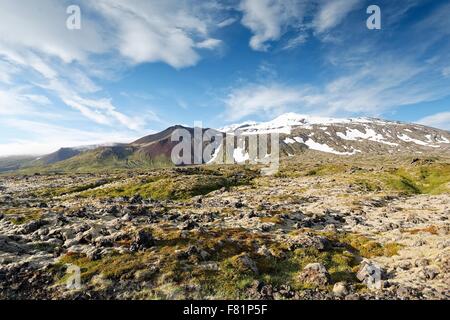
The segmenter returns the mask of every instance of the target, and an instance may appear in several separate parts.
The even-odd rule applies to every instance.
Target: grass
[[[12,223],[16,225],[20,225],[25,224],[32,221],[40,219],[42,215],[42,209],[38,208],[12,208],[8,209],[2,210],[0,212],[6,215],[11,217],[9,218]]]
[[[70,194],[82,192],[87,190],[94,189],[112,182],[114,179],[103,179],[97,180],[86,184],[76,185],[78,186],[65,187],[45,188],[34,192],[35,195],[41,197],[55,197],[62,196]]]
[[[417,166],[409,167],[404,166],[395,168],[388,168],[380,172],[374,172],[358,174],[350,179],[353,184],[358,186],[363,191],[373,192],[392,191],[407,195],[422,194],[440,194],[450,192],[450,164],[444,163],[434,163]]]
[[[223,188],[228,189],[235,186],[245,185],[249,185],[255,174],[254,172],[241,171],[242,176],[237,176],[238,172],[225,172],[221,173],[210,170],[204,170],[186,169],[186,172],[181,172],[170,173],[166,176],[156,176],[145,180],[147,181],[139,181],[127,182],[118,186],[101,188],[93,190],[89,190],[81,193],[80,197],[97,197],[102,198],[128,196],[129,197],[139,195],[144,198],[149,198],[157,200],[185,200],[198,195],[204,195],[216,190]]]
[[[438,227],[437,227],[433,225],[424,228],[408,229],[401,230],[403,231],[401,232],[412,234],[414,235],[422,232],[424,233],[428,233],[434,235],[440,234],[439,233]]]
[[[398,254],[398,251],[403,247],[399,244],[395,243],[387,243],[383,245],[372,240],[364,236],[356,234],[342,234],[337,236],[338,241],[345,244],[352,250],[356,250],[360,256],[366,258],[370,258],[379,256],[383,256],[390,257]]]

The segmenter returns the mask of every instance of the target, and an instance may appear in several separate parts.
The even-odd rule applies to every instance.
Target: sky
[[[337,117],[368,116],[417,123],[450,130],[450,2],[437,0],[363,1],[359,0],[246,0],[207,1],[195,0],[38,0],[0,0],[0,156],[19,154],[43,154],[55,151],[59,148],[115,142],[129,142],[175,124],[193,126],[195,121],[202,121],[204,126],[217,128],[249,120],[266,121],[286,112]],[[376,4],[381,9],[381,30],[369,30],[366,24],[368,18],[367,7]],[[71,21],[73,11],[66,12],[71,4],[80,7],[80,29],[67,28],[67,20]]]

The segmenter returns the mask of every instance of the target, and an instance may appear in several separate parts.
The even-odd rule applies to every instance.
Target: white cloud
[[[213,40],[208,35],[209,29],[217,26],[217,24],[209,24],[209,15],[213,14],[207,7],[203,10],[202,4],[197,2],[195,6],[189,2],[182,2],[171,0],[156,2],[133,0],[102,0],[94,2],[88,1],[93,8],[110,22],[109,26],[117,36],[109,39],[122,55],[134,63],[155,62],[164,62],[176,68],[181,68],[195,65],[201,59],[195,48],[202,48],[213,49],[217,46],[210,46]]]
[[[255,50],[261,51],[265,51],[269,48],[268,41],[274,41],[279,40],[281,36],[285,33],[287,26],[291,25],[298,26],[302,23],[304,11],[304,6],[302,1],[292,0],[241,0],[240,9],[243,13],[242,24],[251,30],[254,34],[250,41],[250,47]]]
[[[17,90],[18,85],[33,88],[37,88],[57,97],[67,106],[77,111],[83,116],[96,124],[104,126],[117,126],[128,130],[141,131],[148,121],[162,121],[149,110],[140,110],[138,115],[127,115],[118,108],[93,78],[109,79],[114,70],[126,69],[140,63],[163,62],[175,68],[182,68],[195,65],[200,59],[200,50],[213,50],[221,46],[221,40],[212,38],[209,34],[211,30],[218,28],[218,21],[222,21],[223,26],[233,21],[216,14],[222,7],[200,2],[191,1],[181,2],[174,0],[158,1],[118,0],[80,1],[82,24],[81,30],[70,30],[66,28],[67,6],[74,3],[68,0],[24,0],[19,2],[9,1],[0,1],[0,12],[7,12],[0,25],[0,82],[11,87],[0,91],[0,114],[9,116],[32,115],[43,111],[41,107],[52,104],[47,97],[24,90]],[[60,111],[61,115],[66,114],[69,109]]]
[[[433,77],[433,71],[419,66],[405,58],[403,62],[386,55],[381,56],[370,62],[365,62],[363,66],[358,65],[350,68],[343,74],[321,85],[312,86],[288,85],[278,83],[260,84],[252,84],[232,89],[225,100],[226,114],[229,121],[234,121],[252,115],[273,115],[288,111],[304,112],[323,115],[358,114],[377,116],[390,109],[422,102],[431,101],[448,96],[448,87],[437,78]]]
[[[270,41],[277,41],[289,31],[293,32],[294,36],[291,35],[283,49],[291,49],[305,42],[308,37],[308,31],[314,31],[318,34],[324,33],[341,24],[350,12],[358,8],[361,4],[361,0],[314,0],[310,1],[292,0],[241,0],[239,8],[243,12],[242,24],[254,33],[250,40],[250,47],[255,50],[262,51],[268,50]],[[322,40],[330,39],[330,35],[322,36]],[[308,21],[312,18],[312,22]]]
[[[224,28],[231,25],[236,22],[237,19],[235,18],[228,18],[218,23],[217,26],[220,28]]]
[[[446,130],[450,130],[450,112],[443,112],[439,113],[436,113],[436,114],[425,117],[417,121],[417,123],[429,126]]]
[[[85,145],[100,144],[115,142],[119,142],[128,143],[135,140],[140,136],[135,133],[131,134],[125,131],[94,131],[92,130],[88,131],[76,129],[55,125],[26,120],[0,120],[3,127],[7,127],[28,133],[34,139],[15,139],[5,143],[0,143],[0,156],[17,155],[34,155],[47,154],[55,151],[63,147],[76,147]]]
[[[314,18],[313,25],[316,32],[321,33],[331,29],[335,27],[340,24],[347,15],[359,5],[362,3],[358,0],[322,0],[319,4],[319,11]]]
[[[24,0],[20,1],[0,1],[0,12],[7,13],[2,15],[2,22],[0,25],[0,43],[16,51],[22,51],[25,49],[35,50],[37,53],[49,55],[56,57],[67,63],[75,60],[85,60],[90,53],[102,53],[107,49],[107,45],[98,26],[88,18],[88,15],[83,16],[83,28],[75,32],[68,30],[65,26],[67,15],[66,13],[67,1],[49,0],[42,0],[38,1],[30,0]]]
[[[214,49],[218,47],[222,44],[222,41],[217,39],[214,39],[210,38],[212,39],[207,39],[201,42],[197,43],[196,47],[198,48],[205,49]]]
[[[297,88],[284,87],[280,85],[253,85],[233,90],[228,96],[225,102],[227,109],[227,116],[228,120],[233,121],[238,120],[252,114],[265,113],[277,113],[286,108],[296,106],[303,98],[303,94]]]
[[[49,99],[45,96],[35,94],[27,93],[27,88],[21,87],[17,87],[16,89],[6,90],[0,90],[0,115],[5,116],[29,115],[36,114],[36,110],[41,106],[50,104]],[[44,110],[40,110],[42,115],[43,111]]]
[[[304,43],[308,40],[308,35],[305,33],[300,33],[299,35],[295,37],[288,40],[286,45],[282,48],[286,50],[295,48]]]
[[[442,75],[446,78],[450,77],[450,66],[448,67],[446,67],[442,69]]]

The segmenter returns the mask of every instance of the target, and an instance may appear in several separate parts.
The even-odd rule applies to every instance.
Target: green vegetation
[[[0,210],[0,213],[7,215],[10,220],[13,224],[19,225],[27,223],[31,221],[37,220],[41,218],[42,214],[42,209],[36,208],[9,208],[11,209],[6,209]]]
[[[50,197],[61,196],[74,193],[78,193],[84,191],[97,188],[101,186],[112,182],[114,179],[101,179],[103,180],[98,180],[85,184],[67,187],[45,188],[34,192],[34,196],[45,197]]]
[[[228,189],[235,186],[248,185],[257,173],[251,171],[216,173],[209,170],[199,170],[186,168],[187,171],[176,174],[172,173],[167,176],[158,176],[149,178],[145,181],[133,182],[127,182],[118,186],[108,187],[87,191],[80,194],[83,197],[113,197],[141,195],[144,198],[148,198],[160,200],[183,200],[200,195],[204,195],[216,190],[223,188]]]
[[[365,258],[370,258],[380,256],[385,256],[390,257],[398,254],[398,251],[403,247],[399,244],[395,243],[387,243],[383,245],[363,236],[355,234],[342,234],[337,237],[341,243],[346,244],[351,249],[357,251],[359,255]]]
[[[391,191],[407,195],[418,194],[440,194],[450,192],[450,164],[444,163],[432,163],[423,165],[411,166],[404,166],[393,168],[386,168],[379,172],[365,172],[357,173],[353,175],[344,177],[344,179],[350,180],[351,184],[357,186],[362,192],[384,192]]]
[[[293,251],[287,251],[283,243],[279,243],[262,234],[249,232],[244,229],[235,229],[213,230],[206,232],[190,232],[188,237],[181,238],[180,230],[170,229],[156,229],[151,232],[157,237],[156,249],[143,252],[108,255],[99,261],[92,261],[85,257],[77,254],[69,254],[64,256],[56,268],[58,276],[57,282],[61,284],[65,279],[63,270],[66,264],[73,264],[80,267],[83,281],[90,283],[94,276],[99,276],[106,281],[116,281],[131,280],[137,277],[152,281],[155,286],[150,292],[145,291],[136,293],[136,297],[155,299],[186,298],[200,299],[204,298],[245,299],[250,297],[248,290],[256,280],[276,286],[287,284],[297,291],[312,287],[299,281],[299,274],[307,264],[317,262],[324,264],[331,276],[330,291],[333,284],[340,281],[346,281],[358,284],[355,275],[362,257],[389,256],[396,254],[400,247],[396,244],[381,245],[365,237],[354,234],[328,234],[328,240],[332,244],[329,249],[322,251],[312,248],[300,248]],[[203,265],[199,255],[179,255],[193,245],[210,253],[208,261],[216,266],[210,268]],[[259,255],[253,249],[264,244],[273,253],[270,255]],[[257,272],[240,260],[244,256],[250,258],[257,268]],[[188,292],[182,289],[188,286],[196,289]]]

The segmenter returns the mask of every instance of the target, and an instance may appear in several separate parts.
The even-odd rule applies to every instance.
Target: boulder
[[[299,280],[305,283],[311,284],[315,286],[327,286],[330,282],[330,276],[327,270],[323,264],[319,263],[309,263],[303,270],[299,277]]]
[[[359,270],[356,276],[358,280],[366,284],[368,288],[373,289],[381,289],[382,285],[381,281],[383,275],[383,271],[380,266],[369,260],[365,259],[361,262]]]
[[[289,250],[292,251],[299,248],[314,248],[320,251],[326,249],[329,245],[329,240],[324,237],[306,234],[301,234],[291,238],[287,241]]]
[[[256,264],[247,253],[242,253],[242,254],[232,257],[232,264],[237,268],[243,271],[250,271],[255,274],[259,274],[259,271]]]
[[[344,297],[348,295],[348,291],[347,284],[344,282],[339,282],[335,284],[333,288],[333,294],[338,297]]]
[[[130,246],[130,251],[138,251],[147,249],[155,245],[154,239],[150,233],[143,230],[140,230],[134,238],[133,241]]]

